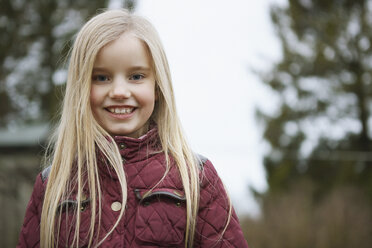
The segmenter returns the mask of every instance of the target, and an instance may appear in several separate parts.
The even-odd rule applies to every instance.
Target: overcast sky
[[[195,151],[207,157],[212,161],[225,184],[230,194],[238,214],[257,213],[257,207],[249,191],[249,185],[261,191],[266,189],[265,173],[262,164],[263,147],[258,127],[254,119],[254,110],[257,106],[270,107],[270,96],[251,69],[267,70],[274,61],[280,58],[280,52],[279,45],[269,18],[269,4],[273,2],[285,3],[287,0],[257,0],[139,0],[136,12],[150,20],[157,29],[163,42],[169,61],[171,69],[179,114],[189,141]]]

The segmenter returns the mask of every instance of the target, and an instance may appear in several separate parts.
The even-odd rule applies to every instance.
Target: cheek
[[[148,87],[146,88],[141,90],[141,99],[143,103],[144,104],[145,104],[149,107],[153,106],[155,104],[156,98],[155,87]]]
[[[148,96],[148,102],[149,108],[151,105],[151,111],[152,113],[155,105],[156,98],[156,95],[154,91],[152,91]]]
[[[98,92],[100,92],[96,87],[92,87],[90,93],[90,105],[92,114],[95,120],[99,122],[99,110],[101,105],[101,101],[102,97],[100,93]]]
[[[97,87],[92,86],[91,90],[90,91],[90,104],[92,109],[94,109],[94,107],[98,105],[100,97],[99,91],[95,88]]]

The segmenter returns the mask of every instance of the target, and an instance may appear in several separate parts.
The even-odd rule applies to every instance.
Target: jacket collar
[[[160,140],[158,134],[158,130],[156,126],[155,126],[144,135],[138,138],[133,138],[125,136],[113,136],[112,139],[117,145],[121,154],[124,167],[129,166],[136,166],[138,162],[145,161],[154,155],[161,151],[161,147]],[[106,175],[113,179],[117,179],[117,176],[115,172],[101,152],[98,152],[98,165],[101,175]]]
[[[158,130],[156,126],[155,126],[145,134],[138,138],[133,138],[125,136],[114,136],[113,138],[119,149],[121,155],[124,161],[128,163],[136,162],[147,159],[152,154],[159,152],[161,150],[160,139],[159,141]]]

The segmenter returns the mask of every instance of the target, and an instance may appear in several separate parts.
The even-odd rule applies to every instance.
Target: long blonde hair
[[[77,247],[79,242],[80,211],[83,188],[87,182],[91,203],[91,219],[89,233],[89,247],[93,244],[99,246],[117,226],[124,213],[125,207],[121,208],[120,215],[110,230],[101,241],[93,240],[95,233],[96,214],[98,210],[98,219],[99,227],[101,216],[101,193],[96,154],[96,146],[102,152],[116,172],[121,186],[123,207],[125,206],[127,197],[127,184],[120,154],[116,144],[107,139],[109,135],[103,128],[98,125],[93,116],[90,105],[90,90],[92,69],[97,54],[102,47],[115,40],[125,32],[129,31],[146,44],[151,55],[155,74],[157,94],[158,98],[154,112],[151,118],[157,123],[161,145],[166,158],[169,171],[169,155],[174,158],[181,176],[186,198],[186,211],[187,215],[185,247],[191,247],[193,243],[198,209],[199,189],[199,174],[198,163],[186,141],[177,115],[174,96],[169,68],[166,56],[157,33],[151,24],[143,18],[129,13],[125,10],[109,10],[94,17],[84,25],[78,34],[71,52],[66,89],[61,119],[55,134],[55,138],[51,145],[51,169],[46,188],[41,218],[41,226],[40,243],[41,247],[54,247],[58,239],[55,235],[58,219],[57,210],[59,202],[71,194],[71,185],[72,177],[77,191],[77,198],[78,205],[75,211],[76,225],[73,242]]]

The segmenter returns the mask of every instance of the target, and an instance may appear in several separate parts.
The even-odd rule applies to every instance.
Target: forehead
[[[106,45],[100,49],[96,57],[94,65],[95,67],[106,66],[119,66],[122,68],[128,66],[128,65],[135,66],[152,67],[152,59],[148,48],[144,41],[143,41],[130,32],[126,32],[121,35],[115,40],[110,42]]]

